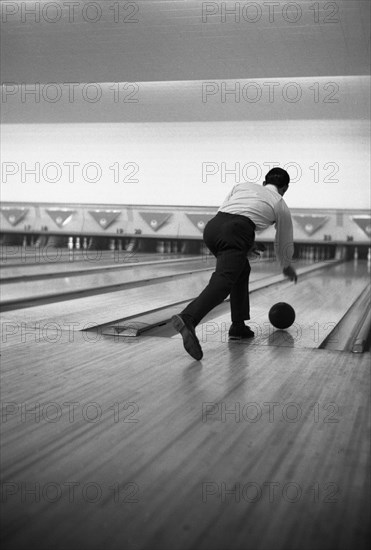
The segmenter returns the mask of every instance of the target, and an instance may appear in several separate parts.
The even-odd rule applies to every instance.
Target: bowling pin
[[[369,263],[371,263],[371,248],[368,248],[367,261]]]
[[[157,241],[157,245],[156,249],[158,253],[164,253],[164,241]]]
[[[203,246],[203,255],[207,257],[211,255],[211,253],[207,246],[206,245],[205,243]]]
[[[130,252],[134,252],[133,251],[135,247],[136,242],[135,239],[130,239],[129,243],[126,249],[126,251]]]
[[[67,245],[69,253],[69,261],[72,262],[74,261],[74,252],[73,250],[74,246],[73,237],[68,237],[68,243]]]
[[[75,247],[76,249],[80,249],[80,237],[76,237]]]
[[[114,251],[115,249],[115,239],[111,238],[109,241],[109,250]]]
[[[353,258],[355,262],[356,261],[358,260],[358,249],[356,246],[354,250],[354,254]]]
[[[88,244],[87,239],[85,236],[83,239],[82,247],[85,251],[88,247]]]

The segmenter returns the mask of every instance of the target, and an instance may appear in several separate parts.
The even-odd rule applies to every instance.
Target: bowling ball
[[[269,311],[268,318],[269,316],[269,320],[274,327],[280,329],[285,329],[289,327],[294,323],[295,317],[295,311],[292,306],[284,302],[280,302],[273,305]]]

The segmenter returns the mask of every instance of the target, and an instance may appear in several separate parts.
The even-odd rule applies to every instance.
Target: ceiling
[[[281,120],[368,120],[370,116],[370,79],[366,74],[357,76],[305,77],[270,79],[252,79],[197,81],[143,82],[126,86],[122,83],[104,83],[74,86],[73,93],[69,93],[72,87],[61,84],[41,84],[37,87],[41,100],[36,102],[34,94],[27,94],[22,101],[22,88],[9,85],[3,87],[2,119],[4,123],[112,123],[204,121]],[[83,98],[83,89],[91,90],[90,94],[101,93],[99,101],[90,102]],[[58,101],[46,101],[45,97],[55,98],[57,93],[61,94]],[[27,84],[24,89],[35,89],[34,85]],[[223,96],[223,90],[231,91]]]
[[[60,12],[50,6],[56,2],[49,2],[48,12],[41,12],[40,22],[34,22],[34,16],[26,15],[24,10],[36,2],[3,2],[2,45],[2,82],[31,83],[66,82],[137,82],[219,79],[284,78],[316,76],[344,76],[369,74],[370,64],[370,0],[339,0],[335,2],[306,0],[299,0],[288,7],[288,1],[227,2],[194,0],[138,0],[129,3],[98,0],[92,3],[100,5],[101,12],[86,11],[86,1],[80,0],[72,18],[66,6],[67,2],[60,2]],[[222,5],[237,11],[223,19]],[[114,4],[121,6],[120,21],[115,22]],[[206,8],[217,13],[202,18],[202,10]],[[6,3],[13,6],[14,15],[4,11]],[[94,22],[85,20],[96,16],[98,20]],[[320,7],[317,14],[313,9],[314,4]],[[41,10],[46,2],[39,2]],[[296,17],[297,22],[287,21]]]

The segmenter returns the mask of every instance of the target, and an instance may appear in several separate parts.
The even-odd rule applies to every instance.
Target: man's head
[[[283,196],[287,190],[289,185],[290,179],[289,175],[283,168],[275,167],[268,172],[265,177],[265,182],[264,180],[263,185],[275,185],[280,195]]]

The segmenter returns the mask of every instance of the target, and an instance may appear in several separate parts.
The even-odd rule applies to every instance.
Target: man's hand
[[[297,276],[296,272],[294,268],[290,266],[287,267],[283,269],[283,274],[291,280],[289,281],[294,281],[296,285],[297,281]]]

